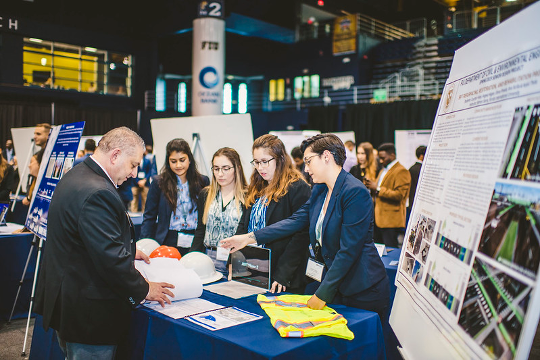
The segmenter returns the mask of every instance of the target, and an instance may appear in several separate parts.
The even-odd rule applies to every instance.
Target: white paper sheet
[[[230,307],[207,312],[202,314],[200,314],[185,318],[188,320],[203,327],[213,331],[238,325],[248,322],[260,319],[262,318],[262,316],[245,311],[235,307]]]
[[[267,292],[267,290],[262,288],[242,283],[235,281],[229,281],[210,285],[204,287],[204,289],[214,293],[232,298],[237,299],[257,294],[262,294]]]
[[[219,309],[224,307],[224,306],[202,299],[197,298],[193,299],[190,299],[172,302],[172,304],[165,304],[164,308],[160,304],[152,302],[153,303],[145,303],[144,306],[154,310],[170,317],[177,319],[198,314],[209,311]]]

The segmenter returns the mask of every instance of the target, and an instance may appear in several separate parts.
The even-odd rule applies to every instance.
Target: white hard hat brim
[[[223,278],[223,274],[217,271],[214,272],[216,273],[207,279],[201,279],[202,283],[205,284],[211,283],[219,280]]]

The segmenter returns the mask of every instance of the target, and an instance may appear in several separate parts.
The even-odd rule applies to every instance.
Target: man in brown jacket
[[[393,143],[384,143],[378,147],[379,158],[380,162],[383,166],[376,181],[367,181],[366,186],[370,189],[376,191],[375,208],[375,215],[376,233],[375,238],[377,242],[382,242],[386,245],[392,247],[398,247],[398,236],[406,225],[406,203],[408,196],[411,183],[411,177],[409,171],[397,161],[395,147]]]

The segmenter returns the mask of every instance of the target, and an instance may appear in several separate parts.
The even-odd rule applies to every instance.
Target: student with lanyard
[[[196,164],[188,143],[182,139],[173,139],[166,145],[166,158],[165,163],[159,175],[154,177],[148,193],[141,229],[141,238],[152,238],[162,245],[176,246],[182,255],[186,254],[191,246],[197,224],[198,214],[197,199],[201,189],[209,184],[209,179],[198,172]]]
[[[309,201],[290,217],[271,226],[243,235],[222,240],[222,245],[234,251],[252,243],[269,246],[280,239],[309,226],[310,243],[312,250],[312,257],[309,261],[306,273],[321,283],[307,304],[310,308],[321,309],[328,303],[337,303],[379,313],[384,329],[387,325],[390,290],[389,281],[383,264],[374,245],[373,238],[373,205],[369,192],[361,182],[342,168],[346,155],[344,145],[335,134],[320,134],[303,141],[301,148],[304,153],[305,168],[315,183]]]
[[[219,149],[212,157],[212,169],[213,175],[210,186],[205,188],[200,192],[198,200],[198,223],[190,251],[204,252],[211,257],[214,262],[216,269],[222,272],[226,272],[226,261],[220,261],[216,259],[216,248],[219,240],[234,235],[237,229],[239,221],[245,209],[245,196],[247,185],[239,155],[234,149],[226,147]]]
[[[288,217],[301,207],[310,197],[311,189],[300,172],[296,169],[281,140],[273,135],[267,134],[256,139],[252,147],[253,160],[251,163],[254,169],[246,198],[246,210],[239,224],[237,234],[251,233]],[[305,229],[298,229],[265,246],[271,250],[271,262],[272,292],[286,291],[296,293],[303,293],[307,281],[304,274],[308,256],[309,237],[306,225]]]

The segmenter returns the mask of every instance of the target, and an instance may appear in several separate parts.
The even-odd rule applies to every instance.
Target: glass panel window
[[[130,54],[111,52],[91,47],[52,42],[36,38],[24,38],[23,51],[23,77],[25,86],[30,86],[64,90],[101,93],[131,96],[132,58]]]
[[[311,92],[311,97],[315,98],[320,96],[320,79],[319,75],[311,75],[310,81],[311,80],[310,86]]]
[[[247,101],[248,95],[247,86],[244,82],[239,85],[238,96],[238,113],[243,114],[247,112]]]
[[[277,100],[279,101],[283,101],[285,97],[285,80],[283,79],[278,79],[277,82]]]
[[[155,102],[155,110],[158,111],[165,111],[166,109],[166,83],[165,79],[159,78],[158,77],[156,81]]]
[[[294,98],[296,99],[300,99],[302,98],[303,90],[303,81],[302,77],[295,77],[294,82]]]
[[[272,102],[276,100],[276,80],[270,80],[269,83],[269,101]]]
[[[186,113],[187,101],[187,95],[186,84],[185,82],[181,82],[178,86],[178,111],[182,113]]]
[[[310,96],[310,78],[309,76],[305,76],[302,78],[303,82],[303,97],[305,98],[309,98]]]
[[[226,114],[231,114],[232,110],[232,86],[229,82],[224,84],[223,93],[223,113]]]

